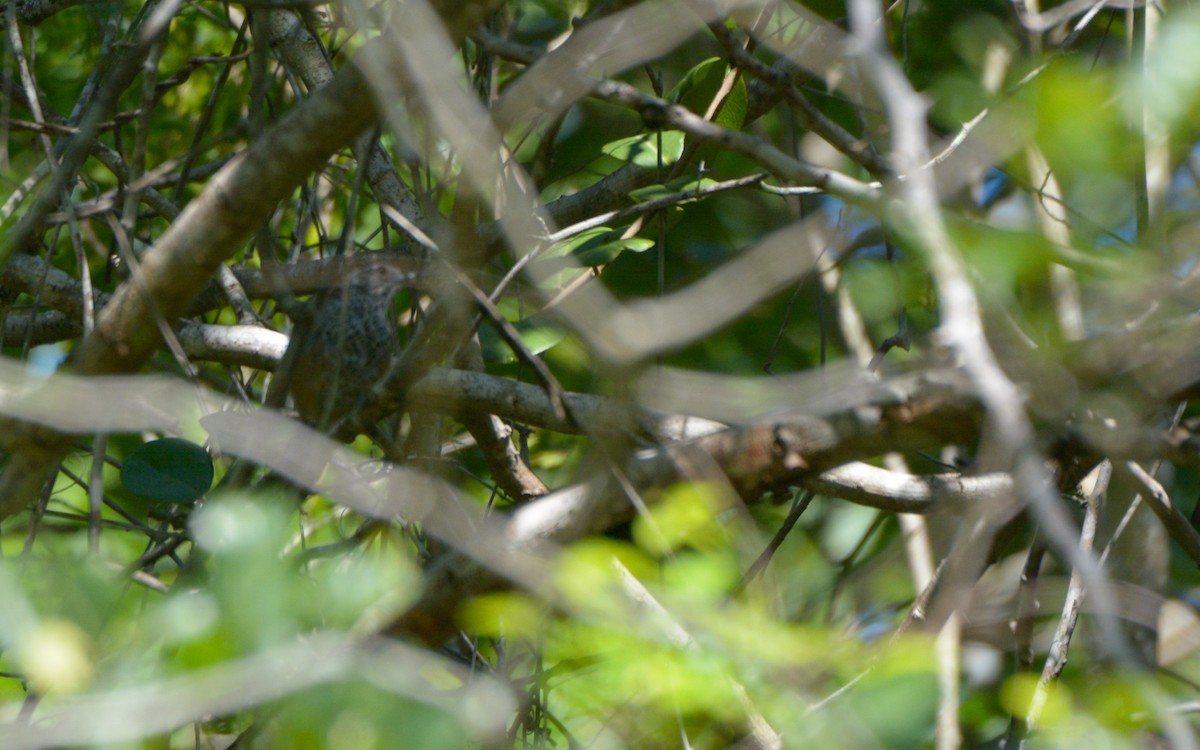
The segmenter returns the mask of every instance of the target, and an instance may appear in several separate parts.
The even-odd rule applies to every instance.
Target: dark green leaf
[[[150,500],[167,503],[191,503],[208,491],[211,486],[214,474],[211,457],[203,447],[181,438],[165,438],[143,444],[127,457],[122,467],[121,474],[122,483],[131,492]]]

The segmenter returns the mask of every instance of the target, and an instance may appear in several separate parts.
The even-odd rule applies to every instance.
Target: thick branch
[[[769,489],[801,482],[832,467],[889,450],[903,450],[938,441],[953,442],[978,426],[978,407],[974,401],[935,386],[917,387],[906,404],[881,409],[879,421],[870,426],[852,418],[825,420],[801,416],[759,423],[743,429],[733,429],[632,459],[624,472],[637,488],[662,486],[690,475],[689,466],[716,464],[743,497],[756,498]],[[633,517],[634,506],[614,482],[598,481],[553,493],[516,511],[506,525],[503,538],[512,549],[533,549],[546,540],[564,543],[606,530]],[[455,631],[455,611],[467,598],[508,585],[505,579],[459,552],[446,554],[429,570],[424,597],[391,628],[391,633],[414,635],[431,644],[441,643]]]

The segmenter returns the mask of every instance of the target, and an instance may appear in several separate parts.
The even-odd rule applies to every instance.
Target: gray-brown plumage
[[[410,275],[383,263],[374,263],[350,273],[343,282],[319,295],[307,308],[311,311],[298,320],[277,377],[281,380],[272,390],[286,387],[301,418],[319,429],[326,430],[336,425],[367,400],[373,387],[387,375],[390,362],[399,345],[393,305],[394,296],[412,279]],[[341,429],[337,435],[340,440],[352,440],[353,434]]]

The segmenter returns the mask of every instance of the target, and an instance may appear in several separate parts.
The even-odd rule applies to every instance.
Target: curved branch
[[[891,471],[860,462],[853,462],[801,480],[799,485],[813,492],[890,512],[924,514],[943,512],[960,513],[970,506],[1012,493],[1012,479],[1008,474],[999,473],[974,476],[958,474],[916,475]]]

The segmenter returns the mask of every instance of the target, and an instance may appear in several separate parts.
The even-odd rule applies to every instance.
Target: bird
[[[322,292],[308,305],[305,313],[299,315],[273,389],[287,388],[301,420],[323,431],[338,427],[335,437],[344,442],[352,441],[354,434],[340,424],[366,401],[372,390],[388,373],[392,357],[399,350],[400,342],[393,302],[399,291],[413,282],[413,274],[401,271],[385,262],[371,262],[351,272],[338,284]]]

